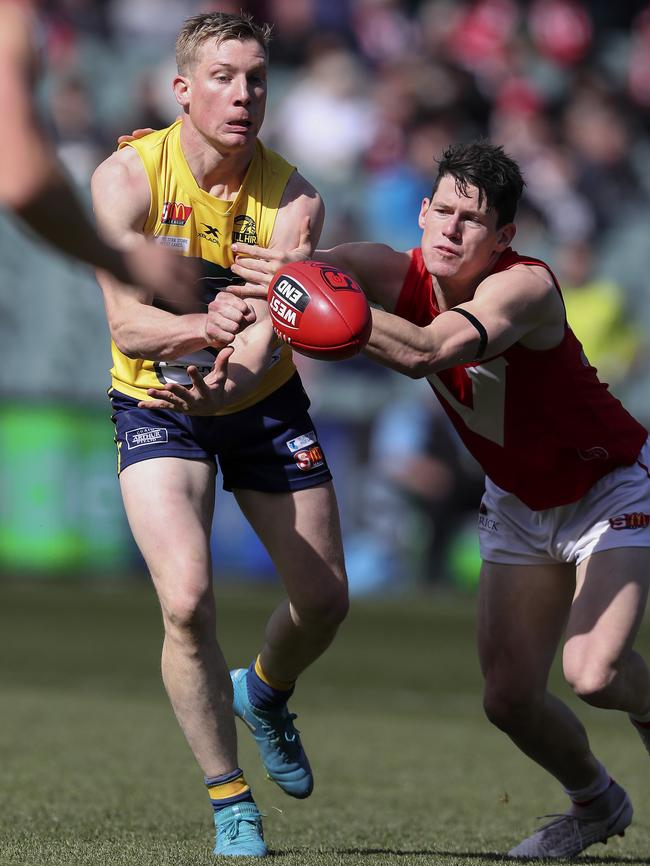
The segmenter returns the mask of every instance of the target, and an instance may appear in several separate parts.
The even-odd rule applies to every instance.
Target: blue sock
[[[287,689],[277,689],[266,682],[260,677],[256,669],[256,660],[248,668],[246,681],[248,697],[252,705],[257,708],[263,710],[271,709],[281,706],[286,703],[293,693],[294,685]]]

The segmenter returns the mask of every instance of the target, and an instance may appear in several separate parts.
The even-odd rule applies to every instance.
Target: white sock
[[[644,724],[650,723],[650,712],[646,713],[648,714],[643,715],[639,715],[631,713],[629,715],[632,720]]]
[[[570,798],[573,804],[579,807],[589,806],[592,801],[602,795],[609,788],[612,781],[607,771],[603,765],[599,763],[598,773],[594,781],[587,786],[583,788],[575,790],[564,788],[565,792]]]

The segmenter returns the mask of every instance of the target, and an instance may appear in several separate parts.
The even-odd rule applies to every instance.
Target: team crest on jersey
[[[240,215],[234,218],[232,237],[232,243],[239,242],[254,245],[258,242],[256,225],[254,219],[247,215]]]
[[[631,512],[613,518],[609,518],[609,523],[611,528],[618,531],[623,530],[644,529],[650,526],[650,515],[642,512]]]
[[[167,225],[174,225],[181,226],[185,225],[193,210],[192,206],[179,202],[164,202],[161,218],[161,223]]]
[[[280,321],[286,326],[298,329],[302,314],[311,300],[310,296],[302,285],[289,276],[282,276],[275,284],[269,304],[272,318]]]

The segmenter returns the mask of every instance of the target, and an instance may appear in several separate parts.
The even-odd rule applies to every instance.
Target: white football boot
[[[607,793],[613,802],[611,814],[604,816],[589,816],[581,817],[570,812],[556,815],[545,815],[553,820],[539,828],[536,832],[508,852],[508,856],[515,858],[544,859],[557,858],[572,858],[590,846],[598,842],[606,843],[608,838],[616,835],[623,836],[625,830],[632,821],[633,808],[626,792],[614,782],[615,790],[610,789]]]

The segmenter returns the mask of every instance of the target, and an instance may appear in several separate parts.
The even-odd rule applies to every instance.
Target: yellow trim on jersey
[[[143,234],[157,238],[159,242],[174,248],[184,255],[202,259],[211,286],[227,285],[234,276],[229,270],[234,261],[231,246],[234,240],[268,246],[286,185],[295,169],[280,156],[257,141],[254,154],[236,198],[231,202],[218,199],[199,187],[189,167],[181,146],[181,120],[169,127],[122,146],[133,147],[139,155],[149,179],[151,202]],[[171,381],[191,384],[184,369],[191,363],[206,372],[214,363],[214,351],[202,350],[169,363],[128,358],[112,342],[112,386],[120,392],[139,400],[152,400],[146,393],[148,388],[159,388]],[[290,379],[295,372],[291,350],[284,344],[274,355],[273,361],[255,389],[246,397],[217,414],[230,414],[247,408],[265,398]]]

